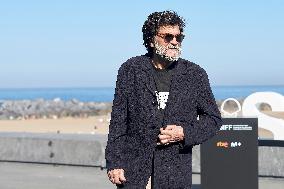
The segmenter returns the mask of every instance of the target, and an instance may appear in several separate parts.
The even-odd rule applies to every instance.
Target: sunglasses
[[[168,33],[163,34],[159,33],[156,35],[164,39],[166,43],[170,43],[175,37],[176,39],[176,41],[180,43],[182,42],[185,36],[186,35],[181,34],[175,35]]]

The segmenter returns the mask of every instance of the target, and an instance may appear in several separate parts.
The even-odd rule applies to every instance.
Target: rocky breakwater
[[[8,100],[0,101],[0,119],[29,119],[50,118],[55,119],[63,117],[85,117],[97,115],[104,115],[110,113],[112,107],[112,103],[108,102],[82,102],[75,99],[64,101],[59,98],[51,100],[38,99],[34,100]]]
[[[109,115],[112,110],[112,102],[83,102],[76,99],[65,101],[59,98],[56,98],[52,100],[37,99],[35,100],[0,100],[0,119],[4,120],[11,119],[11,120],[30,119],[50,118],[55,119],[65,117],[82,117],[80,118],[98,115]],[[228,101],[224,107],[224,111],[225,110],[229,112],[235,112],[238,108],[234,101]],[[223,100],[215,100],[220,110]],[[243,99],[238,99],[241,104],[243,103]]]

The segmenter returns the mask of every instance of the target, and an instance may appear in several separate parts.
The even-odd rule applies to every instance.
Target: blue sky
[[[187,25],[185,32],[186,36],[183,46],[183,53],[182,57],[190,60],[205,68],[208,73],[212,85],[284,85],[283,73],[284,69],[284,1],[278,0],[267,1],[263,0],[237,1],[220,0],[216,1],[171,0],[117,1],[78,1],[56,0],[42,1],[0,1],[0,62],[1,68],[0,81],[0,88],[47,87],[105,87],[114,86],[118,67],[130,57],[146,53],[142,40],[141,28],[148,15],[155,11],[172,10],[176,11],[185,18]]]

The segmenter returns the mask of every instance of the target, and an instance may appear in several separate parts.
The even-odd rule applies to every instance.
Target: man
[[[164,11],[162,12],[155,12],[149,15],[142,28],[144,44],[148,52],[146,55],[134,57],[122,64],[118,72],[106,150],[106,158],[109,180],[120,188],[144,189],[150,177],[152,189],[186,189],[191,188],[192,152],[192,147],[205,141],[216,134],[221,125],[220,113],[214,99],[206,72],[199,66],[189,61],[180,58],[181,52],[181,44],[184,37],[183,31],[185,24],[182,18],[172,11]]]

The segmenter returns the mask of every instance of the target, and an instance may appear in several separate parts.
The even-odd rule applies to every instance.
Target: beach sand
[[[69,133],[86,134],[97,133],[104,134],[108,133],[110,115],[101,115],[99,116],[93,116],[85,118],[74,118],[70,117],[55,119],[39,119],[17,120],[0,120],[0,132],[21,132],[44,133]]]
[[[110,114],[106,115],[91,116],[86,118],[74,118],[70,117],[54,119],[39,119],[17,120],[0,120],[0,132],[20,132],[43,133],[61,133],[84,134],[107,134],[109,129]],[[272,139],[273,135],[270,131],[260,128],[259,129],[259,137],[265,139]],[[275,117],[280,119],[284,119],[284,112],[262,111],[266,114],[272,117]]]

